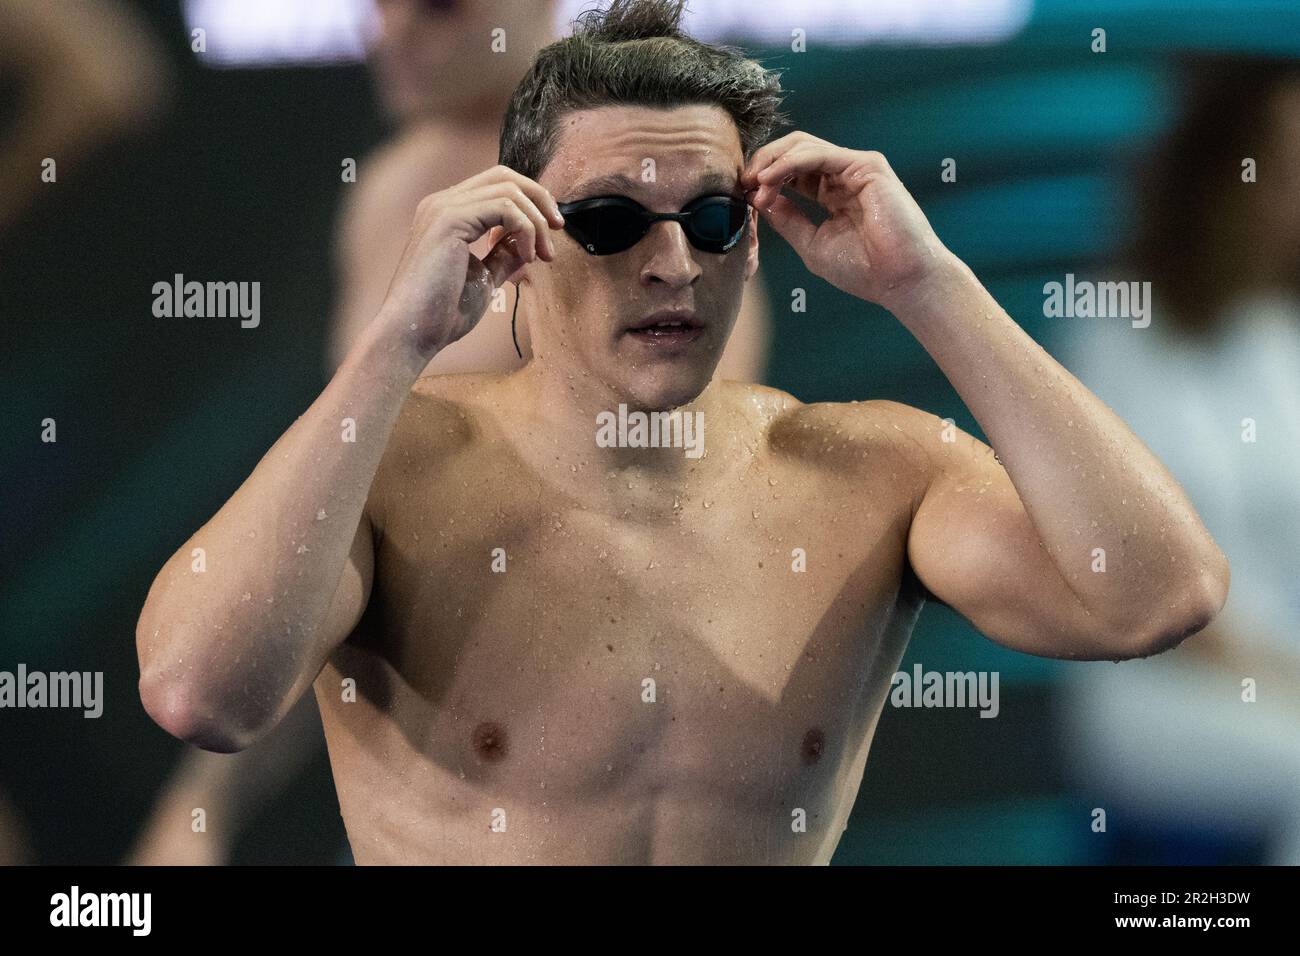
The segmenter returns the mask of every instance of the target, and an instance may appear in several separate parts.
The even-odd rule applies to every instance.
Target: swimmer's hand
[[[892,309],[952,257],[931,228],[924,214],[879,152],[845,149],[798,130],[768,144],[755,152],[740,180],[762,217],[794,248],[810,271],[848,293]],[[829,217],[815,225],[797,204],[780,192],[785,185],[824,208]]]
[[[417,207],[409,238],[376,321],[385,325],[426,359],[470,332],[483,315],[494,290],[536,259],[552,261],[555,247],[549,230],[562,228],[563,220],[553,196],[540,184],[504,166],[496,166],[446,189],[425,197]],[[482,260],[470,252],[470,244],[490,232],[495,245]]]

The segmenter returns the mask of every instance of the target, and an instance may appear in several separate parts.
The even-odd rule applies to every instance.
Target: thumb
[[[810,244],[818,228],[794,202],[778,193],[771,202],[758,207],[764,218],[797,252],[802,253]]]
[[[500,287],[503,283],[516,277],[526,264],[526,261],[519,252],[516,243],[517,236],[511,234],[497,242],[483,259],[483,264],[489,271],[494,288]]]

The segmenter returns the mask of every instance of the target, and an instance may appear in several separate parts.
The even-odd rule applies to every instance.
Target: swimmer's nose
[[[642,242],[651,253],[642,270],[642,281],[649,284],[657,281],[662,282],[673,288],[683,288],[692,284],[702,273],[702,268],[694,257],[682,226],[676,222],[665,220],[654,224]]]

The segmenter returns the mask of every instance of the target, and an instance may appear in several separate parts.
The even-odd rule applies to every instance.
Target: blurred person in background
[[[1065,751],[1073,756],[1075,782],[1110,813],[1109,828],[1187,827],[1224,836],[1266,835],[1268,863],[1300,864],[1300,579],[1296,562],[1300,551],[1300,62],[1217,59],[1192,63],[1180,88],[1190,91],[1184,114],[1147,169],[1140,192],[1137,242],[1129,261],[1135,279],[1151,281],[1151,324],[1143,329],[1105,319],[1080,319],[1064,362],[1132,427],[1182,484],[1233,568],[1229,597],[1221,614],[1198,638],[1153,659],[1070,667],[1065,682]],[[1244,701],[1246,679],[1257,684],[1255,702]],[[1256,181],[1246,173],[1253,159]]]
[[[16,809],[4,794],[0,791],[0,866],[24,865],[33,862],[30,837],[25,823]]]
[[[99,148],[120,137],[140,131],[159,116],[166,105],[170,71],[160,45],[129,5],[112,0],[62,0],[53,3],[34,0],[0,0],[0,91],[13,98],[0,104],[0,242],[7,240],[33,208],[43,189],[50,189],[83,166]],[[18,808],[0,790],[0,866],[27,863],[33,860],[31,841]]]
[[[555,0],[376,0],[379,29],[370,53],[377,100],[394,127],[392,136],[359,165],[356,184],[348,187],[335,237],[339,294],[325,370],[331,376],[381,305],[406,242],[415,209],[421,199],[497,164],[501,119],[511,94],[541,48],[557,38]],[[188,746],[181,765],[167,785],[128,859],[132,864],[225,864],[242,827],[296,774],[325,742],[316,699],[307,693],[271,735],[240,754],[216,754]],[[490,311],[470,334],[436,355],[424,374],[514,371],[530,356],[527,326],[528,302],[518,305],[517,354],[510,315]],[[747,283],[739,317],[715,375],[719,378],[761,383],[766,361],[768,318],[760,282]],[[193,833],[191,812],[196,807],[206,808],[207,833]],[[487,235],[469,247],[481,259],[492,247]],[[504,30],[502,52],[493,52],[493,30]],[[505,296],[512,310],[518,292]]]
[[[98,147],[119,136],[139,130],[157,116],[165,104],[169,70],[159,45],[129,5],[112,0],[60,0],[56,2],[0,0],[0,81],[17,92],[17,100],[0,111],[0,238],[10,231],[36,200],[40,189],[50,187],[42,178],[46,159],[54,160],[55,181],[84,163]]]

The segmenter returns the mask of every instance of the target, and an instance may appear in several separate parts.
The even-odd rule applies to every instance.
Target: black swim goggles
[[[565,221],[564,228],[589,254],[600,256],[619,253],[631,248],[645,236],[654,223],[664,220],[680,223],[689,242],[696,248],[709,253],[725,253],[734,247],[743,234],[748,217],[748,204],[744,199],[726,195],[704,195],[690,202],[678,213],[652,213],[630,198],[620,196],[600,197],[558,204]]]

